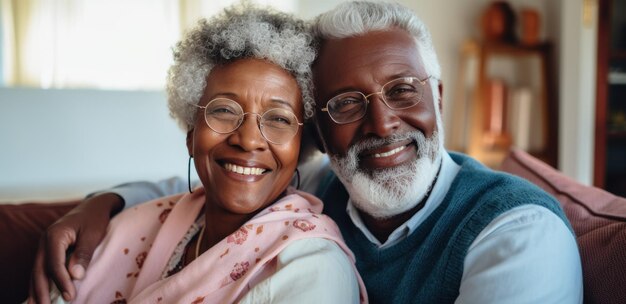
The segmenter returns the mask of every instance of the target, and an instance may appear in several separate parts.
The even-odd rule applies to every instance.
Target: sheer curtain
[[[238,0],[179,0],[181,7],[181,26],[185,29],[187,29],[194,26],[198,19],[210,16],[218,12],[225,7],[240,1]],[[254,2],[263,5],[271,6],[281,11],[292,13],[297,13],[299,5],[299,0],[255,0]]]
[[[3,19],[3,29],[6,34],[4,43],[5,69],[11,70],[4,75],[7,85],[30,86],[44,88],[82,87],[116,89],[161,89],[164,82],[167,68],[171,61],[170,47],[181,37],[179,6],[177,2],[168,0],[14,0],[2,0]]]
[[[183,31],[196,24],[198,18],[211,16],[237,0],[9,0],[2,0],[3,56],[4,81],[7,85],[46,88],[94,88],[132,90],[143,89],[162,89],[165,81],[166,71],[172,60],[171,48],[180,38]],[[258,0],[254,2],[273,6],[282,11],[296,12],[298,0]]]

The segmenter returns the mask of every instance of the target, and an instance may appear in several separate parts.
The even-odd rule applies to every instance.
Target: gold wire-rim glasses
[[[417,98],[415,102],[411,103],[406,106],[394,107],[387,101],[386,92],[389,84],[395,83],[402,84],[416,83],[424,87],[425,87],[428,81],[433,77],[430,75],[423,79],[420,79],[416,77],[409,76],[396,78],[382,85],[380,91],[374,92],[367,95],[359,91],[351,91],[342,93],[335,96],[328,100],[325,107],[320,110],[326,112],[335,123],[340,124],[348,124],[359,120],[366,116],[367,107],[370,102],[369,97],[379,94],[381,95],[383,103],[390,109],[395,110],[400,110],[409,108],[419,104],[422,100],[421,96],[424,92],[424,88],[422,88],[421,95]],[[339,100],[340,97],[349,95],[352,94],[357,94],[361,96],[363,101],[363,105],[356,114],[351,117],[347,117],[347,119],[341,119],[337,117],[338,113],[332,114],[330,109],[329,111],[331,102]],[[396,88],[393,85],[390,89]]]
[[[240,104],[232,99],[219,97],[211,100],[204,106],[193,104],[191,105],[204,110],[204,120],[208,127],[215,132],[221,134],[226,134],[234,132],[242,125],[246,115],[255,115],[257,118],[257,125],[261,134],[265,140],[271,143],[280,145],[285,144],[292,140],[298,132],[299,128],[303,125],[292,111],[281,108],[272,108],[267,110],[261,114],[252,112],[244,112]],[[211,116],[208,112],[210,109],[215,110],[230,110],[226,108],[212,108],[211,105],[220,101],[226,102],[221,106],[228,107],[234,112],[225,114],[233,117],[219,118]],[[277,121],[267,123],[273,113],[277,115],[279,113],[285,116],[273,116]],[[281,122],[277,120],[286,121],[289,123]],[[222,126],[219,125],[221,119]],[[215,119],[210,121],[211,117]]]

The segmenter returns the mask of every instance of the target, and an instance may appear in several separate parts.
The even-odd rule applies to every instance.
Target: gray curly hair
[[[281,67],[295,77],[301,91],[305,119],[310,119],[313,115],[315,107],[312,91],[311,65],[316,55],[312,37],[305,23],[288,14],[279,12],[269,8],[262,8],[247,2],[245,2],[226,9],[220,14],[208,20],[203,19],[174,47],[174,62],[168,71],[167,90],[170,114],[184,130],[191,130],[197,108],[192,105],[199,102],[205,89],[207,77],[212,69],[216,66],[247,58],[265,59]]]

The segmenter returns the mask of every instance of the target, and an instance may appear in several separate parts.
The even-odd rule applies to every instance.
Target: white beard
[[[377,219],[389,218],[410,210],[422,201],[428,193],[436,177],[442,160],[443,144],[443,135],[436,131],[428,139],[421,131],[415,131],[403,134],[395,134],[390,137],[381,139],[367,139],[352,146],[344,157],[336,155],[331,156],[331,166],[347,190],[356,208]],[[358,156],[362,151],[379,147],[392,143],[406,140],[412,139],[417,147],[417,159],[408,163],[399,166],[377,170],[373,172],[366,172],[360,169]],[[437,123],[440,127],[440,118]]]

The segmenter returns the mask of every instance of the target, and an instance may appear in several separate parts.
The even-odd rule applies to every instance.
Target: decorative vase
[[[483,39],[487,41],[508,42],[510,43],[515,42],[515,14],[509,3],[505,1],[494,1],[486,8],[481,18],[481,24],[483,36]]]
[[[527,45],[535,45],[540,42],[539,35],[541,26],[539,13],[537,10],[530,8],[525,8],[520,11],[521,21],[521,36],[520,43]]]

